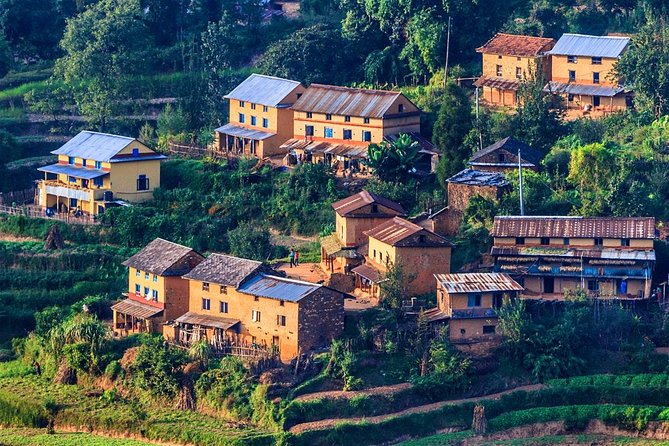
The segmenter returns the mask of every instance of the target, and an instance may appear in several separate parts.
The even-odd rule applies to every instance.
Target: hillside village
[[[103,82],[81,94],[96,73],[77,79],[66,74],[82,54],[74,27],[118,14],[129,24],[140,9],[103,0],[64,20],[66,32],[52,82],[75,86],[68,97],[33,90],[22,101],[69,125],[52,129],[48,148],[32,149],[33,139],[7,136],[0,144],[23,154],[1,158],[0,239],[0,418],[8,444],[48,444],[69,431],[77,444],[111,444],[120,436],[130,444],[242,445],[453,444],[613,444],[644,436],[651,445],[665,438],[669,400],[669,338],[666,294],[669,281],[669,121],[663,95],[641,81],[640,60],[646,60],[650,34],[657,31],[649,11],[645,29],[626,33],[534,32],[521,20],[492,28],[469,43],[454,37],[461,65],[419,69],[426,60],[407,62],[426,82],[401,83],[377,72],[375,82],[356,82],[338,71],[347,64],[371,67],[373,61],[334,60],[330,76],[313,67],[310,74],[268,57],[296,44],[285,39],[270,44],[252,71],[227,62],[189,78],[175,97],[151,103],[157,116],[141,115],[139,102],[121,118],[104,113],[128,106],[130,99]],[[257,22],[238,4],[202,32],[202,65],[209,45],[229,57],[234,45],[216,40],[226,33],[259,32],[297,23],[323,6],[270,2]],[[309,41],[300,28],[287,34]],[[158,11],[150,1],[143,13]]]

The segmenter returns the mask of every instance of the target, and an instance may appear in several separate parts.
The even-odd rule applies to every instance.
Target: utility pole
[[[522,171],[521,156],[521,151],[519,147],[518,152],[518,160],[519,178],[519,182],[520,204],[520,215],[524,217],[524,208],[523,187]]]
[[[450,47],[450,42],[451,22],[451,18],[449,15],[448,20],[447,38],[446,47],[446,56],[445,60],[444,77],[444,81],[443,85],[445,90],[446,87],[448,76],[449,51]]]
[[[475,95],[476,103],[475,102],[476,118],[477,125],[479,128],[479,150],[483,150],[483,144],[482,133],[480,124],[479,119],[479,87],[476,87],[475,91]]]

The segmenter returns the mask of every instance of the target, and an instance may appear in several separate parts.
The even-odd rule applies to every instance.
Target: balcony
[[[491,308],[469,308],[467,309],[451,309],[451,317],[454,319],[466,319],[489,318],[498,318],[495,309]]]
[[[40,187],[44,187],[47,194],[62,197],[78,199],[79,200],[90,201],[92,195],[92,199],[98,201],[103,200],[105,191],[109,191],[109,189],[105,189],[98,187],[83,187],[74,183],[67,183],[55,180],[42,180],[40,183]]]
[[[644,279],[652,276],[648,268],[641,267],[637,268],[604,266],[592,266],[573,264],[568,266],[554,265],[529,265],[502,263],[497,263],[494,269],[497,272],[501,272],[513,274],[536,275],[543,276],[547,275],[569,277],[575,277],[594,278],[598,277],[621,278],[637,278]]]

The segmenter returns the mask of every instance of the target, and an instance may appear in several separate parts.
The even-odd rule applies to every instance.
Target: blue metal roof
[[[109,172],[97,169],[91,169],[82,167],[78,167],[70,165],[56,164],[38,168],[37,170],[44,172],[67,175],[85,179],[91,179],[103,176],[109,174]]]
[[[134,138],[102,133],[87,131],[82,131],[58,149],[50,153],[61,155],[65,155],[98,161],[107,162],[120,151],[133,142]]]
[[[237,288],[237,291],[247,294],[292,302],[298,302],[303,298],[320,288],[322,285],[274,276],[262,274],[258,274]]]
[[[216,132],[222,133],[227,135],[258,140],[263,140],[276,135],[275,133],[267,132],[258,130],[250,129],[232,124],[227,124],[223,126],[216,129]]]
[[[464,169],[446,180],[447,182],[452,183],[475,186],[485,186],[504,187],[510,184],[503,174],[497,172],[474,170],[476,169]]]
[[[594,36],[568,33],[562,35],[554,47],[547,53],[553,55],[567,55],[591,57],[599,57],[616,58],[620,56],[630,42],[630,38],[617,36]]]
[[[296,88],[300,86],[300,82],[281,78],[257,74],[252,74],[224,97],[228,99],[232,99],[274,107],[285,106],[291,105],[285,102],[285,98]]]

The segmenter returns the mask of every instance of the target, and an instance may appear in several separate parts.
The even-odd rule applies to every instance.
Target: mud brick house
[[[379,195],[364,190],[358,193],[336,202],[332,206],[335,212],[335,232],[321,240],[321,261],[324,270],[330,272],[344,272],[346,265],[356,265],[362,262],[362,255],[358,253],[358,249],[369,242],[365,232],[397,216],[406,216],[406,212],[400,204]]]
[[[507,274],[501,273],[464,273],[460,274],[436,274],[437,288],[437,307],[425,312],[425,317],[430,324],[448,324],[449,330],[449,336],[452,341],[470,340],[495,335],[498,318],[496,310],[500,308],[506,299],[513,299],[518,297],[523,288]]]
[[[449,271],[452,245],[447,239],[415,224],[399,217],[395,217],[365,232],[369,239],[368,252],[365,263],[353,269],[356,280],[356,287],[377,297],[380,291],[379,284],[390,267],[400,265],[406,278],[411,279],[407,285],[408,291],[414,296],[436,291],[433,275],[438,272]]]
[[[279,277],[275,271],[259,262],[221,254],[211,254],[208,258],[183,277],[189,281],[189,300],[188,311],[175,319],[173,323],[164,326],[163,335],[168,339],[186,346],[205,338],[217,352],[233,352],[243,350],[249,355],[278,354],[282,361],[287,361],[315,347],[326,346],[344,330],[344,294],[322,285]]]
[[[122,264],[128,268],[128,289],[127,298],[111,307],[113,315],[113,330],[116,335],[125,335],[142,332],[160,333],[162,323],[175,318],[188,311],[188,281],[180,277],[189,272],[205,259],[202,255],[190,248],[163,239],[157,238]]]
[[[520,164],[523,168],[538,171],[543,157],[543,153],[525,143],[509,137],[497,141],[493,144],[474,153],[468,162],[469,167],[477,170],[504,173],[514,170],[518,170],[519,162],[518,157],[520,152]]]
[[[427,218],[432,231],[439,234],[452,235],[457,234],[464,213],[472,197],[479,196],[498,202],[504,194],[510,191],[510,184],[506,179],[503,174],[492,171],[486,171],[470,169],[465,169],[447,180],[448,206],[436,212]]]
[[[533,75],[543,75],[546,79],[550,74],[550,60],[547,56],[547,52],[552,48],[555,43],[553,39],[547,38],[499,33],[475,51],[482,53],[483,67],[482,75],[474,84],[482,89],[482,99],[491,105],[510,106],[516,106],[518,102],[517,93],[522,81]]]
[[[522,297],[531,299],[564,300],[566,294],[581,290],[591,297],[605,299],[645,299],[650,297],[653,267],[656,259],[653,243],[655,236],[655,220],[651,217],[609,218],[563,217],[516,217],[500,216],[495,218],[491,234],[494,239],[492,254],[495,262],[494,271],[507,273],[525,288]]]

